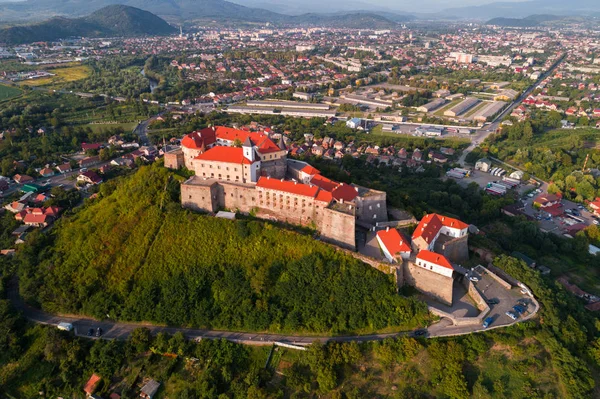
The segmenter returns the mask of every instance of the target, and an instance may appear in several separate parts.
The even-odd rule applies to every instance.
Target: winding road
[[[17,279],[12,279],[7,291],[8,298],[16,309],[20,311],[26,319],[35,323],[55,326],[62,322],[72,323],[75,335],[82,337],[87,337],[88,330],[100,327],[103,331],[102,338],[107,339],[126,339],[134,329],[143,327],[148,328],[153,335],[163,332],[171,335],[181,331],[187,339],[193,340],[210,339],[225,339],[232,342],[249,345],[263,345],[284,344],[302,347],[307,346],[316,341],[324,342],[356,342],[379,341],[387,338],[405,335],[416,336],[414,331],[365,335],[330,336],[308,335],[288,335],[265,333],[242,332],[187,328],[157,325],[149,323],[136,323],[105,320],[99,321],[92,318],[83,316],[51,314],[35,308],[26,304],[19,295]],[[480,325],[471,325],[455,326],[448,318],[444,318],[426,329],[423,336],[428,338],[464,335],[486,330]],[[498,324],[488,329],[505,327],[528,319],[535,316],[539,308],[536,301],[536,306],[533,312],[526,317],[513,322]]]

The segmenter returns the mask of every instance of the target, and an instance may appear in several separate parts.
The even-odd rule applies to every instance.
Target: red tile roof
[[[282,151],[271,139],[266,136],[264,136],[261,142],[259,139],[258,144],[256,144],[257,142],[253,140],[253,141],[257,147],[257,151],[260,153],[264,154]]]
[[[310,182],[315,185],[327,191],[331,192],[340,184],[327,178],[319,174],[317,174],[312,178]]]
[[[309,175],[316,175],[320,174],[320,171],[310,165],[308,165],[301,169],[301,172],[305,173]]]
[[[41,214],[43,215],[41,215],[37,214],[29,213],[24,216],[23,221],[25,224],[29,224],[29,223],[33,224],[37,224],[46,223],[48,220],[48,215]]]
[[[101,148],[103,144],[99,143],[82,143],[81,146],[84,151],[91,150],[96,150]]]
[[[331,193],[327,191],[323,190],[319,190],[317,195],[316,198],[317,201],[325,202],[329,204],[333,199],[333,197]]]
[[[556,202],[561,200],[560,196],[548,193],[546,194],[541,194],[537,197],[535,198],[533,202],[539,204],[543,206],[549,203]]]
[[[377,235],[390,254],[394,255],[403,252],[411,252],[411,248],[407,240],[397,229],[393,228],[388,230],[382,230],[377,233]]]
[[[243,149],[238,147],[216,146],[197,156],[195,159],[209,161],[215,161],[229,163],[244,164],[248,165],[254,163],[244,157],[243,153]]]
[[[436,265],[444,267],[449,269],[454,270],[454,269],[449,260],[443,255],[433,252],[426,250],[421,250],[418,254],[416,258],[424,261],[432,263]]]
[[[333,197],[337,200],[352,201],[358,196],[358,194],[355,188],[349,185],[343,184],[345,183],[340,183],[339,186],[334,189],[332,193]]]
[[[287,180],[272,179],[267,177],[260,177],[257,183],[257,187],[287,192],[292,194],[315,198],[319,191],[319,187],[312,185],[308,185]]]
[[[469,227],[467,224],[457,219],[435,214],[429,214],[423,217],[413,234],[412,238],[415,239],[421,237],[429,244],[437,235],[443,226],[462,230]]]
[[[597,197],[594,201],[590,202],[589,204],[592,209],[600,209],[600,198]]]
[[[195,131],[185,136],[181,141],[181,145],[187,148],[194,149],[201,149],[203,146],[208,147],[216,142],[216,136],[215,132],[212,127],[210,127],[200,130],[202,131]]]
[[[98,383],[101,379],[101,377],[96,374],[93,374],[90,378],[86,384],[83,391],[89,395],[92,395],[94,392]]]

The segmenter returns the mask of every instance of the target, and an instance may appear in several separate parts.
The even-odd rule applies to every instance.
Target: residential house
[[[54,171],[50,168],[44,168],[40,170],[39,173],[42,177],[49,177],[54,176]]]
[[[58,165],[56,168],[60,174],[64,174],[72,171],[72,169],[70,163],[64,163],[66,164]]]
[[[101,162],[99,156],[92,156],[83,159],[79,161],[79,164],[80,168],[85,168],[90,167],[97,164]]]
[[[546,194],[543,193],[534,199],[533,204],[542,208],[553,207],[551,206],[559,205],[561,202],[561,197],[557,195],[553,194],[545,193]]]
[[[15,174],[13,178],[14,181],[19,184],[23,184],[29,182],[33,182],[35,179],[32,177],[27,175]]]
[[[153,399],[153,398],[156,394],[160,386],[160,383],[152,379],[151,379],[143,386],[140,393],[140,397],[144,398],[145,399]]]
[[[97,174],[94,172],[90,171],[86,171],[78,175],[77,180],[78,182],[82,182],[90,184],[95,184],[93,185],[99,184],[102,182],[102,178]]]
[[[415,149],[412,155],[412,160],[418,162],[422,161],[422,154],[421,150],[417,148],[418,149]]]
[[[594,201],[590,202],[589,205],[590,208],[596,216],[600,216],[600,197],[597,197]]]
[[[118,166],[133,167],[134,165],[134,161],[132,158],[128,157],[120,157],[111,161],[111,165]]]
[[[8,211],[16,214],[22,211],[26,208],[26,204],[22,202],[16,201],[14,201],[4,207]]]
[[[84,152],[92,150],[98,150],[102,148],[104,144],[100,143],[83,143],[82,142],[81,147]]]
[[[25,225],[36,227],[47,227],[53,220],[52,216],[44,214],[39,214],[29,213],[24,216],[23,221]]]

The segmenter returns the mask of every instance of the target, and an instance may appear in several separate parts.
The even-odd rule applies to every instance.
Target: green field
[[[22,92],[20,89],[14,87],[3,85],[0,84],[0,101],[6,100],[12,98],[19,96]]]
[[[86,79],[91,74],[91,70],[88,66],[78,65],[72,65],[64,67],[49,69],[48,72],[54,74],[55,76],[48,77],[20,82],[21,85],[32,86],[41,86],[65,83]]]
[[[100,132],[102,130],[117,128],[122,128],[124,131],[129,132],[133,131],[133,130],[137,124],[136,122],[128,122],[124,123],[109,123],[89,124],[85,126],[88,127],[92,129],[92,131],[96,132]]]

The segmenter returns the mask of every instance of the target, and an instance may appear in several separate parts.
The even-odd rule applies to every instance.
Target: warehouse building
[[[465,98],[466,99],[450,109],[444,112],[444,115],[450,117],[455,117],[465,113],[478,104],[480,100],[476,98],[472,97]]]
[[[439,108],[446,103],[446,100],[442,98],[438,98],[422,106],[416,108],[417,111],[426,113],[431,112]]]

